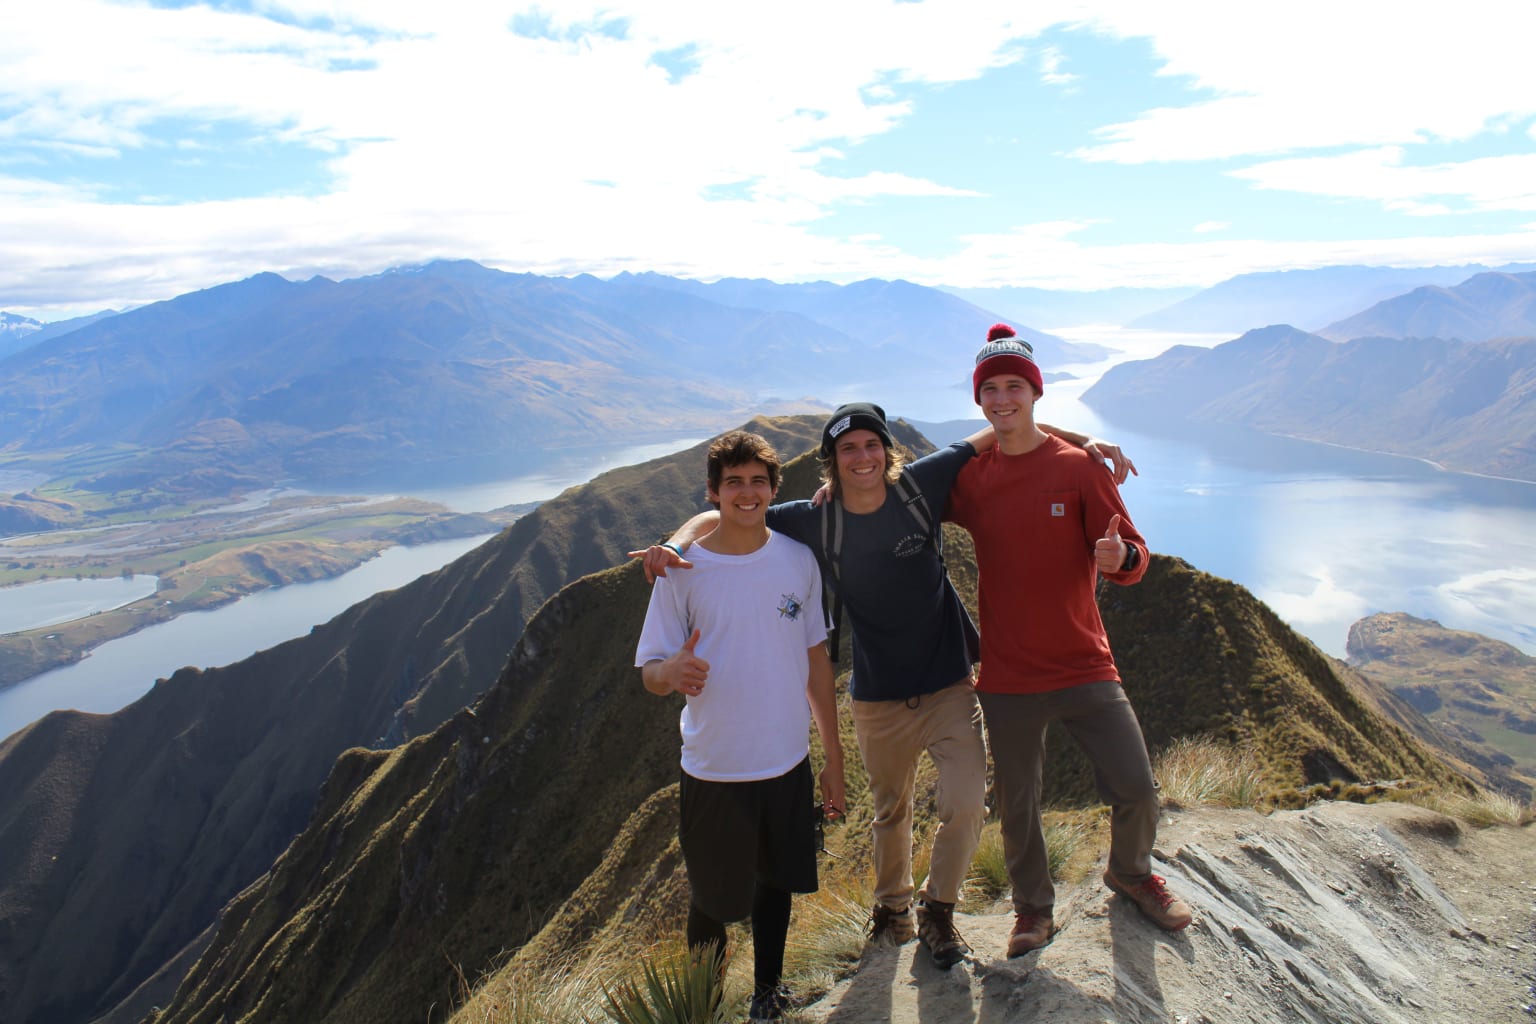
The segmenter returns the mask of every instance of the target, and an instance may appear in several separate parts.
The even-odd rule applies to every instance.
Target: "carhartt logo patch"
[[[1063,517],[1065,514],[1065,504],[1060,502],[1051,503],[1050,510],[1051,517]]]

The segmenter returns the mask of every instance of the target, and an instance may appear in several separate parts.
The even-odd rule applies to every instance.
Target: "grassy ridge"
[[[683,899],[667,790],[676,779],[676,702],[645,695],[630,664],[647,592],[638,570],[631,564],[583,578],[549,601],[530,624],[503,676],[473,709],[365,771],[341,761],[336,774],[367,778],[351,795],[334,794],[271,875],[244,894],[160,1023],[202,1021],[217,1008],[263,1022],[299,1006],[312,1021],[386,1020],[417,1016],[462,998],[462,978],[479,978],[511,957],[509,969],[529,968],[555,951],[640,945],[680,930]],[[1170,558],[1158,558],[1141,586],[1108,590],[1100,597],[1152,747],[1159,754],[1186,736],[1202,736],[1245,752],[1245,764],[1276,796],[1319,779],[1401,779],[1471,793],[1471,785],[1410,735],[1373,713],[1328,660],[1241,588]],[[827,889],[844,894],[843,933],[850,914],[862,920],[869,809],[865,781],[851,770],[850,824],[835,832],[848,874]],[[1092,836],[1099,814],[1089,772],[1066,743],[1053,748],[1048,789],[1064,816],[1065,833]],[[974,563],[958,548],[948,554],[957,573],[974,575]],[[931,778],[924,767],[921,809],[931,814]]]

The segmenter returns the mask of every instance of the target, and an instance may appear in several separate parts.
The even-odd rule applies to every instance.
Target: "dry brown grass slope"
[[[1536,660],[1513,646],[1472,632],[1448,629],[1437,622],[1398,613],[1378,613],[1352,625],[1347,648],[1351,665],[1423,714],[1436,730],[1465,745],[1468,756],[1506,791],[1529,798],[1536,781]]]
[[[676,777],[676,702],[655,699],[642,691],[630,661],[648,593],[635,565],[584,577],[549,601],[530,624],[500,681],[473,709],[389,754],[351,751],[339,761],[319,811],[273,871],[230,905],[216,939],[157,1024],[236,1019],[247,1021],[423,1021],[460,997],[460,974],[476,979],[512,954],[548,920],[544,949],[568,949],[625,931],[646,934],[679,919],[682,904],[670,834],[668,788]],[[1176,559],[1159,558],[1140,587],[1107,589],[1101,597],[1129,686],[1154,750],[1181,736],[1211,734],[1243,746],[1275,790],[1334,780],[1414,779],[1454,787],[1467,783],[1420,742],[1374,713],[1329,660],[1237,585],[1203,574]],[[1089,773],[1066,743],[1053,750],[1051,788],[1057,802],[1089,802]],[[974,564],[957,544],[949,558],[961,578],[974,578]],[[852,772],[852,804],[860,805],[859,776]]]
[[[447,1006],[454,997],[455,964],[475,972],[525,941],[597,868],[632,812],[676,778],[676,708],[645,693],[632,666],[633,646],[645,610],[646,585],[633,564],[585,578],[560,593],[531,622],[498,684],[476,704],[432,732],[390,752],[350,751],[339,759],[311,824],[267,874],[230,904],[214,941],[159,1021],[165,1024],[225,1019],[339,1021],[424,1019],[432,1004]]]
[[[131,706],[107,717],[57,712],[0,744],[0,881],[0,1020],[19,1023],[92,1020],[131,996],[130,1010],[170,997],[177,972],[139,988],[210,926],[222,905],[266,870],[310,817],[319,788],[340,751],[356,746],[389,746],[432,729],[494,681],[525,622],[543,600],[571,578],[617,562],[635,541],[659,536],[701,505],[702,453],[696,450],[608,474],[567,492],[443,570],[359,604],[311,633],[233,665],[205,671],[182,669]],[[754,423],[789,452],[819,438],[820,418],[799,417]]]

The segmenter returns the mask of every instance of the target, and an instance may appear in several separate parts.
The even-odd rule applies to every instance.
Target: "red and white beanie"
[[[1030,382],[1038,398],[1043,394],[1043,377],[1032,357],[1032,345],[1016,337],[1013,327],[1000,323],[992,326],[988,332],[988,343],[977,353],[973,375],[973,392],[975,401],[980,405],[980,387],[985,380],[998,374],[1017,374]]]

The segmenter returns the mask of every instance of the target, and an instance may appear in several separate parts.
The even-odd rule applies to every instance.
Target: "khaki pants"
[[[957,903],[960,887],[968,874],[986,813],[986,751],[981,711],[970,679],[940,691],[907,701],[853,701],[853,718],[874,804],[873,851],[876,902],[896,911],[905,909],[913,899],[912,856],[913,793],[918,757],[926,750],[938,770],[936,799],[939,826],[934,838],[929,872],[920,898]]]
[[[980,693],[994,765],[994,794],[998,807],[1016,914],[1050,914],[1054,901],[1040,808],[1047,724],[1058,720],[1083,749],[1093,766],[1099,797],[1112,808],[1109,868],[1131,886],[1146,880],[1151,871],[1150,856],[1160,812],[1159,798],[1138,720],[1119,683],[1108,681],[1074,686],[1038,694]]]

